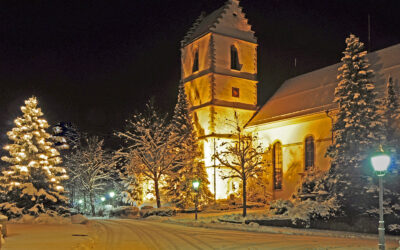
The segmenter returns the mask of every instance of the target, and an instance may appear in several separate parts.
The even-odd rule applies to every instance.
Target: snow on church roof
[[[320,69],[286,80],[275,93],[249,122],[246,126],[253,126],[261,124],[308,114],[319,112],[337,107],[333,101],[334,95],[334,91],[338,83],[337,76],[339,67],[342,63],[338,63],[333,65]],[[394,83],[399,85],[400,75],[400,43],[393,46],[374,52],[368,54],[367,57],[371,66],[375,73],[374,80],[378,94],[382,95],[386,87],[386,83],[389,76],[393,77]]]
[[[244,13],[243,13],[238,0],[228,0],[222,7],[216,10],[210,14],[205,17],[203,12],[195,22],[191,28],[187,33],[184,38],[181,42],[182,47],[183,47],[200,37],[210,32],[231,36],[251,42],[256,43],[257,41],[253,31],[251,29],[251,25],[249,25]]]

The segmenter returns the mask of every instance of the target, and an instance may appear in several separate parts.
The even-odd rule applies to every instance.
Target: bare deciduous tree
[[[168,123],[165,115],[161,115],[152,102],[149,102],[144,113],[135,114],[132,119],[127,121],[127,129],[123,132],[118,132],[117,136],[124,139],[126,143],[126,147],[116,153],[120,156],[124,158],[130,168],[132,168],[136,175],[144,177],[154,182],[154,189],[157,205],[157,207],[161,207],[160,190],[160,182],[165,175],[175,166],[179,160],[179,154],[177,151],[176,146],[181,138],[172,133],[172,124]]]
[[[245,217],[247,212],[246,205],[247,197],[246,188],[248,179],[254,177],[261,169],[263,162],[263,149],[261,145],[257,143],[258,139],[250,134],[246,134],[240,124],[238,115],[235,112],[235,120],[230,122],[233,127],[232,136],[231,140],[222,143],[218,146],[223,150],[217,150],[213,156],[220,162],[220,164],[229,170],[227,174],[222,176],[223,179],[232,178],[238,178],[242,181],[243,217]]]

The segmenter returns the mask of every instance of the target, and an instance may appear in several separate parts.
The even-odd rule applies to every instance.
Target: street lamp
[[[107,199],[105,197],[101,197],[101,201],[103,202]]]
[[[388,167],[390,163],[390,156],[386,154],[385,153],[382,148],[382,146],[380,146],[380,148],[378,152],[371,156],[371,162],[374,169],[378,177],[379,181],[379,224],[378,229],[379,237],[379,241],[378,245],[379,249],[384,250],[385,248],[385,237],[384,239],[385,231],[384,225],[383,210],[383,177],[386,173]]]
[[[113,202],[114,203],[112,198],[115,196],[115,192],[114,191],[110,191],[112,192],[109,192],[110,201],[110,205],[113,206]]]
[[[197,220],[198,216],[197,217],[198,209],[198,195],[199,191],[198,193],[199,190],[198,190],[200,183],[198,180],[195,180],[192,182],[193,188],[194,189],[196,193],[195,200],[195,220]]]

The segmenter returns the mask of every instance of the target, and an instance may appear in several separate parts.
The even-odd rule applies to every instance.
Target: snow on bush
[[[400,225],[398,224],[391,224],[387,226],[389,227],[388,228],[389,232],[398,234],[399,232],[400,234]]]
[[[139,210],[137,207],[129,206],[120,206],[122,207],[118,207],[111,210],[110,211],[109,213],[110,217],[128,217],[128,218],[137,216],[139,214]]]
[[[10,220],[11,223],[22,224],[71,224],[71,217],[67,216],[53,216],[49,214],[41,214],[37,216],[27,215],[29,214],[25,214],[19,218]]]
[[[270,211],[272,214],[279,215],[287,213],[287,211],[289,211],[294,206],[292,202],[288,200],[283,200],[279,199],[271,202],[270,207]]]
[[[326,220],[334,216],[338,210],[340,206],[337,204],[336,200],[332,198],[328,200],[320,202],[320,201],[307,200],[296,203],[293,207],[288,210],[287,214],[294,224],[302,223],[305,222],[308,228],[312,219],[322,219]]]
[[[175,208],[167,207],[163,207],[161,208],[145,209],[141,209],[140,212],[140,216],[144,218],[151,216],[172,216],[176,215],[176,210]]]

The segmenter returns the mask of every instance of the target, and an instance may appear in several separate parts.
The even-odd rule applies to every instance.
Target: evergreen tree
[[[173,125],[173,135],[181,138],[177,142],[176,149],[179,153],[180,157],[179,163],[171,170],[166,178],[167,185],[165,186],[167,196],[169,196],[170,200],[179,207],[186,208],[194,205],[192,181],[196,180],[200,182],[198,194],[199,202],[203,204],[208,203],[212,198],[212,194],[208,188],[209,183],[204,164],[201,159],[202,157],[202,152],[200,148],[196,132],[194,128],[193,122],[183,84],[180,84],[179,88],[177,105],[176,104],[172,121]]]
[[[338,85],[335,90],[335,96],[334,100],[338,105],[338,110],[333,128],[334,136],[334,142],[328,150],[328,154],[332,157],[332,164],[329,175],[327,179],[330,183],[330,193],[336,195],[342,207],[349,214],[364,212],[370,204],[370,194],[365,195],[365,192],[371,188],[373,172],[367,161],[370,152],[378,149],[379,144],[384,142],[384,132],[382,129],[384,125],[378,113],[379,102],[376,96],[374,83],[372,81],[373,73],[366,58],[367,53],[364,49],[364,44],[355,36],[352,33],[346,40],[347,47],[343,53],[344,55],[341,60],[343,63],[339,70],[338,79],[340,80]]]
[[[394,148],[398,147],[399,141],[399,134],[398,136],[399,131],[395,131],[399,124],[400,112],[400,107],[397,94],[394,88],[392,77],[389,77],[387,84],[387,90],[386,97],[384,103],[384,115],[386,123],[386,128],[387,146]]]
[[[10,164],[1,177],[0,186],[2,191],[0,208],[2,213],[10,217],[16,217],[26,214],[37,215],[41,213],[47,213],[51,215],[62,214],[67,212],[66,204],[68,199],[64,196],[64,188],[61,182],[68,178],[65,169],[59,166],[62,162],[59,152],[54,147],[50,139],[51,135],[45,131],[49,126],[46,120],[42,118],[43,114],[40,108],[37,107],[38,103],[36,98],[32,97],[25,101],[25,106],[20,107],[23,113],[23,117],[18,117],[14,122],[16,126],[10,131],[7,134],[12,143],[3,148],[8,151],[10,156],[5,156],[1,159]]]

